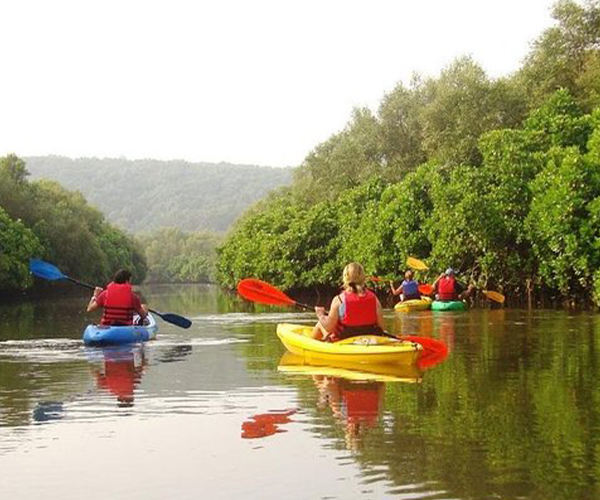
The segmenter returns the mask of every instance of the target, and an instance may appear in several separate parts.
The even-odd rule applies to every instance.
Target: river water
[[[0,499],[268,499],[600,499],[600,315],[547,310],[475,309],[466,312],[397,314],[385,311],[389,332],[436,337],[448,343],[449,356],[417,367],[403,367],[376,374],[303,365],[286,354],[274,331],[279,322],[313,323],[313,315],[291,310],[256,307],[211,286],[165,286],[141,289],[146,300],[155,309],[185,315],[194,321],[189,331],[161,322],[157,341],[118,349],[85,348],[80,334],[93,317],[83,314],[88,296],[0,305]]]

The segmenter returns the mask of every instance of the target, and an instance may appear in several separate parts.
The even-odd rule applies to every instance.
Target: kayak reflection
[[[407,365],[398,363],[368,364],[349,361],[322,361],[312,358],[308,359],[302,356],[286,352],[280,360],[278,371],[286,373],[298,373],[310,375],[341,377],[350,380],[392,382],[404,382],[415,383],[422,381],[422,372],[415,364]]]
[[[105,347],[97,350],[102,357],[101,365],[92,365],[98,388],[108,392],[116,396],[118,406],[123,407],[131,407],[134,403],[134,399],[135,389],[140,382],[147,363],[143,344],[137,344],[133,345]]]

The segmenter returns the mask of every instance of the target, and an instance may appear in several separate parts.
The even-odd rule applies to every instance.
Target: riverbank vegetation
[[[137,283],[145,278],[147,269],[142,252],[137,244],[124,232],[109,224],[99,211],[88,205],[82,194],[65,190],[56,182],[44,180],[30,182],[24,161],[13,154],[0,159],[0,292],[7,293],[29,288],[33,281],[28,269],[29,258],[40,257],[54,263],[66,274],[91,283],[100,284],[107,283],[117,268],[124,267],[130,268]]]
[[[185,232],[176,228],[166,228],[150,233],[143,233],[136,235],[136,240],[144,250],[148,268],[147,283],[190,283],[213,282],[215,278],[217,256],[216,249],[221,240],[221,236],[217,233],[209,232]]]
[[[491,79],[471,58],[459,58],[436,78],[415,77],[408,87],[401,84],[383,98],[377,112],[357,108],[346,128],[315,148],[296,171],[292,187],[281,189],[251,209],[240,219],[220,249],[219,280],[231,288],[243,277],[256,276],[288,289],[330,286],[339,282],[342,266],[352,259],[363,263],[371,275],[400,276],[407,256],[423,258],[437,272],[451,266],[480,287],[499,289],[512,297],[544,297],[550,300],[600,304],[600,49],[600,1],[580,5],[570,0],[562,0],[554,6],[555,25],[544,32],[535,43],[519,71],[507,78]]]

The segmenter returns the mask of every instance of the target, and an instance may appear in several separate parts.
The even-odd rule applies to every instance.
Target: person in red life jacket
[[[312,332],[313,338],[333,342],[357,335],[381,333],[384,329],[382,307],[376,295],[365,287],[366,276],[363,267],[357,263],[350,263],[343,269],[343,292],[332,299],[328,315],[323,307],[315,307],[315,311],[319,320]]]
[[[87,311],[90,312],[102,307],[103,313],[100,325],[133,325],[133,314],[137,313],[142,320],[148,315],[148,309],[146,305],[141,303],[140,299],[133,291],[131,283],[131,273],[127,270],[121,268],[115,275],[112,282],[108,284],[105,290],[99,287],[95,288],[94,293],[87,307]]]
[[[394,288],[394,284],[393,281],[390,281],[391,290],[394,296],[401,295],[401,301],[413,300],[417,300],[421,298],[419,290],[419,283],[414,279],[414,275],[412,270],[407,270],[405,273],[405,278],[401,285],[397,288]]]
[[[434,283],[433,287],[436,293],[436,300],[441,301],[456,301],[465,299],[470,295],[473,289],[472,285],[469,286],[467,290],[456,280],[454,271],[452,268],[448,268],[445,272],[438,277]]]

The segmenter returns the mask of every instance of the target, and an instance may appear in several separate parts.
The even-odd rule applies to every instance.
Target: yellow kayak
[[[312,326],[282,323],[277,325],[277,334],[288,351],[304,357],[309,360],[316,359],[331,361],[337,361],[374,364],[397,363],[409,365],[416,363],[423,350],[421,344],[381,336],[369,335],[356,336],[333,343],[316,340],[311,337]]]
[[[342,361],[332,362],[316,359],[308,360],[304,357],[286,351],[279,362],[278,371],[285,373],[298,374],[304,374],[314,376],[320,376],[337,377],[355,381],[401,382],[412,383],[418,383],[422,381],[422,372],[416,366],[396,363],[374,364],[357,363],[350,361]]]
[[[394,308],[396,312],[409,312],[429,309],[432,303],[432,299],[425,296],[420,299],[409,300],[397,303]]]

